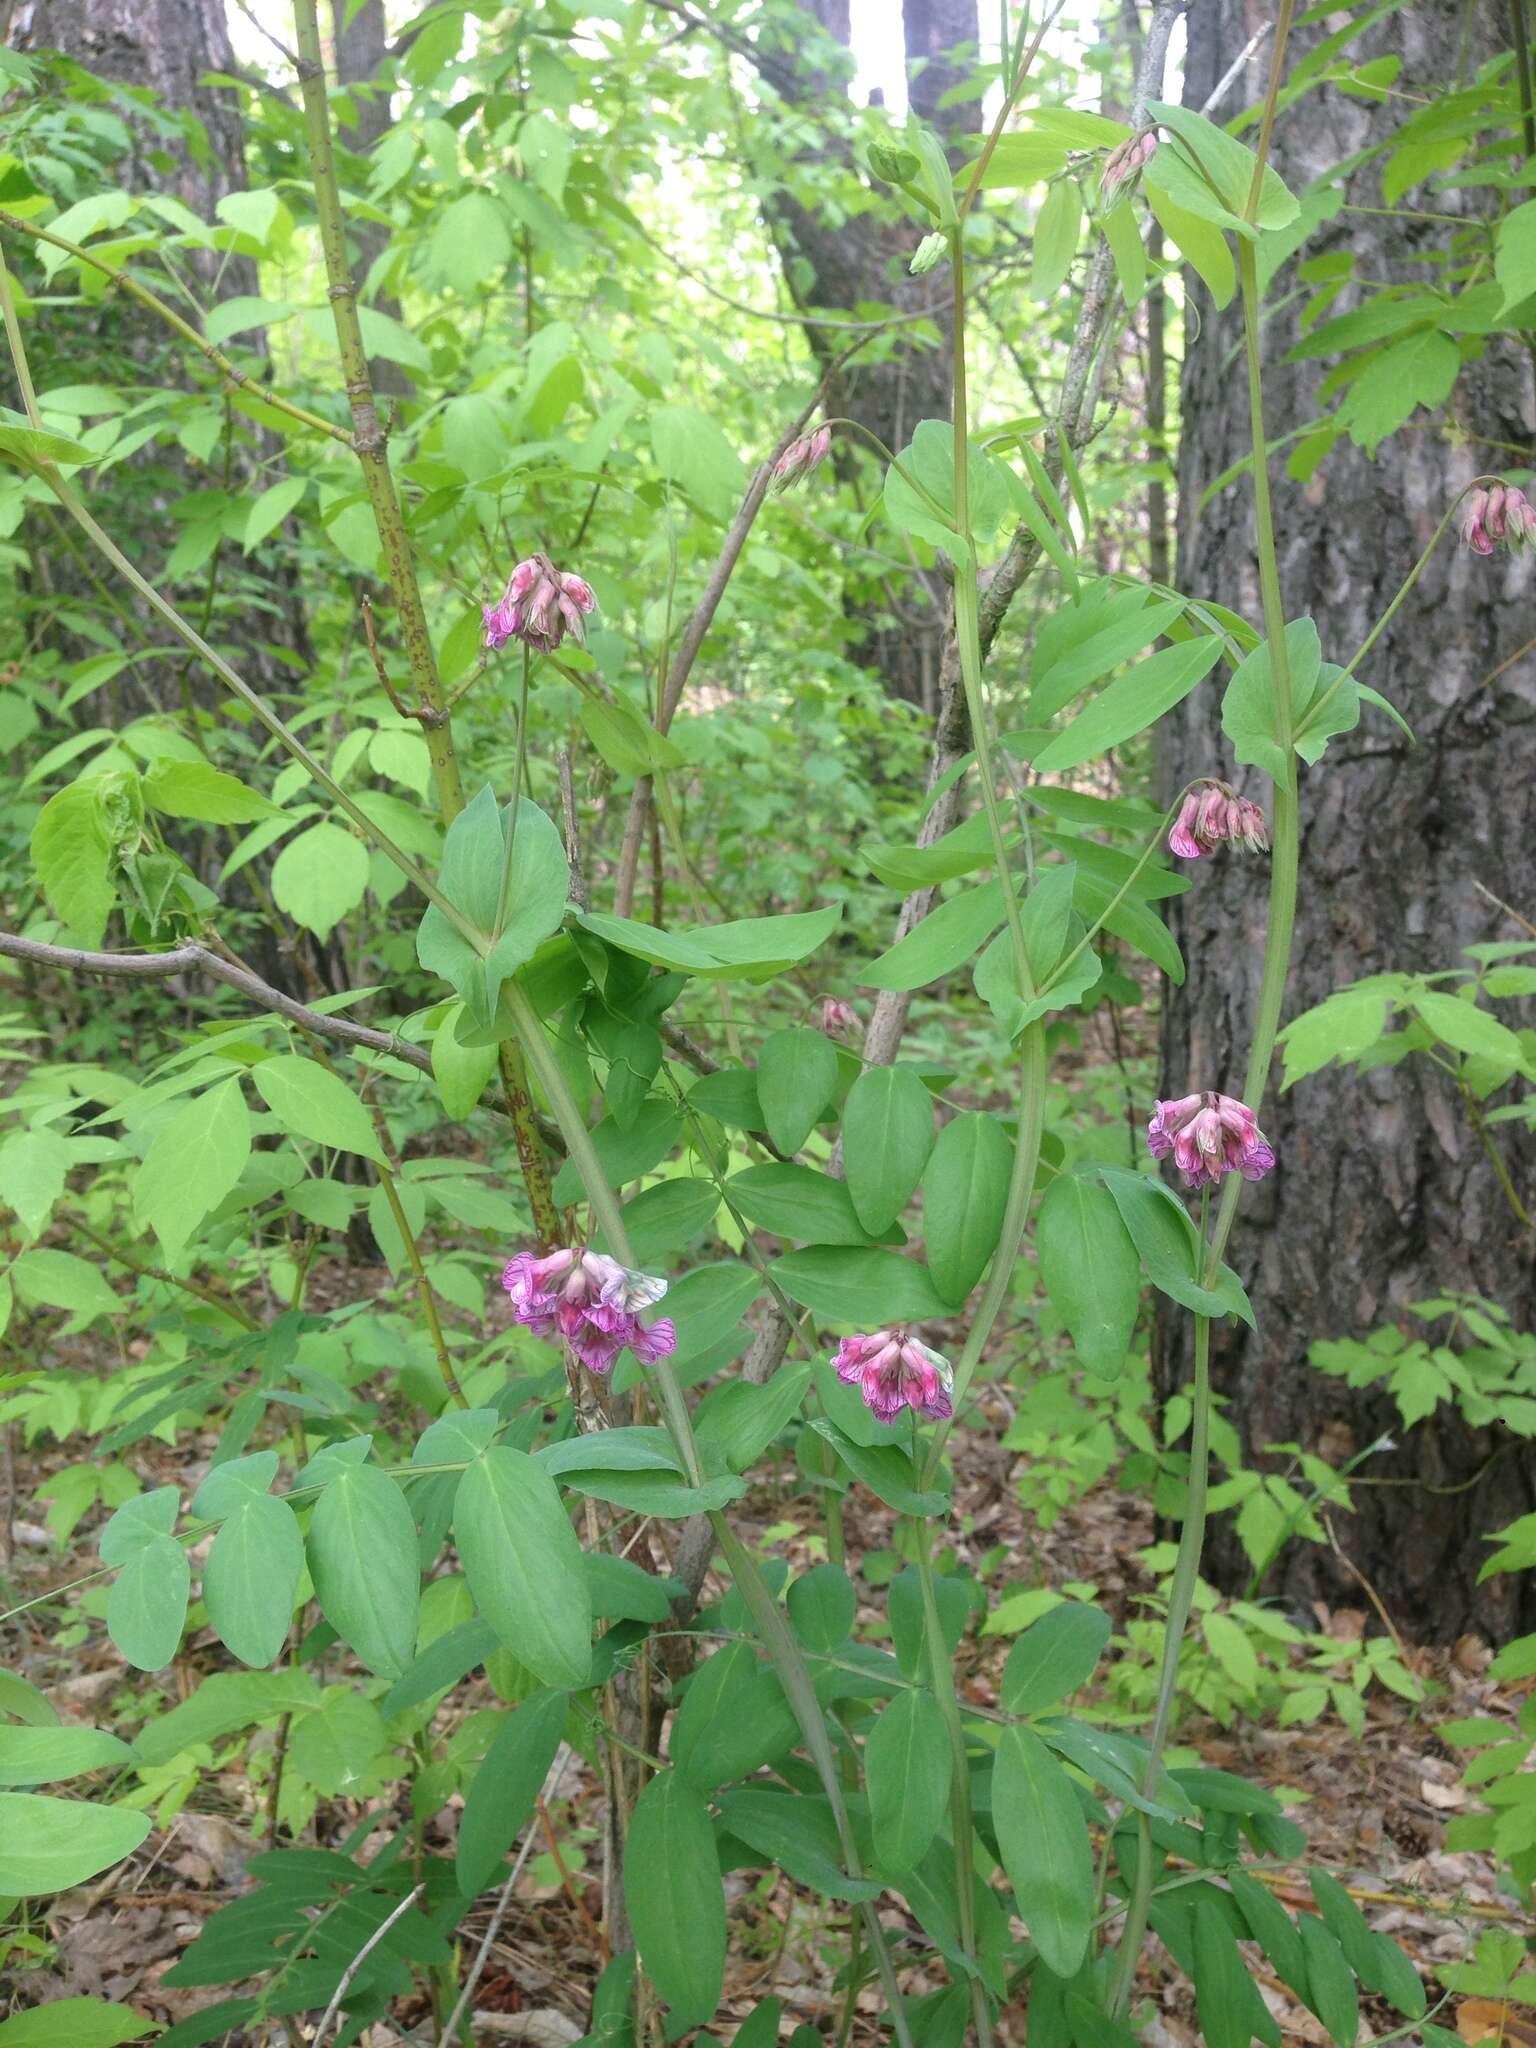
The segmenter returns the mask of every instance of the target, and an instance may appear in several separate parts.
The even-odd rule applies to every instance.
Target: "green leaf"
[[[1045,1613],[1016,1639],[1009,1653],[1001,1682],[1002,1701],[1010,1713],[1021,1716],[1033,1715],[1060,1702],[1090,1680],[1111,1632],[1111,1618],[1101,1608],[1082,1602],[1069,1600]]]
[[[1215,665],[1224,645],[1215,634],[1204,634],[1153,653],[1103,690],[1034,756],[1032,765],[1038,773],[1057,773],[1083,764],[1143,732],[1183,700]]]
[[[190,1589],[190,1568],[186,1552],[173,1536],[179,1501],[177,1488],[169,1486],[133,1497],[118,1508],[100,1533],[99,1550],[105,1565],[118,1567],[107,1601],[107,1627],[112,1640],[129,1664],[146,1671],[162,1670],[174,1658],[184,1628]]]
[[[1307,1876],[1324,1923],[1339,1945],[1348,1964],[1366,1988],[1388,1998],[1409,2018],[1420,2018],[1427,2007],[1423,1984],[1410,1961],[1393,1938],[1374,1932],[1344,1886],[1326,1872],[1312,1871]]]
[[[1182,599],[1149,600],[1143,589],[1125,587],[1107,578],[1088,585],[1078,597],[1057,607],[1040,627],[1031,660],[1028,706],[1030,723],[1039,725],[1054,717],[1073,697],[1169,630],[1186,609]]]
[[[121,2005],[86,1996],[62,1998],[18,2012],[0,2023],[0,2048],[118,2048],[149,2033],[156,2023]]]
[[[1249,2048],[1253,2037],[1257,1994],[1225,1913],[1212,1899],[1200,1898],[1195,1902],[1193,1930],[1195,1990],[1202,2037],[1208,2048]]]
[[[1393,992],[1381,977],[1336,992],[1286,1025],[1279,1035],[1284,1054],[1286,1088],[1336,1059],[1350,1062],[1376,1043],[1385,1029]]]
[[[774,1670],[760,1660],[751,1642],[729,1643],[697,1667],[684,1692],[669,1735],[669,1753],[677,1769],[699,1792],[708,1793],[749,1775],[793,1749],[799,1737],[799,1727]]]
[[[431,268],[456,295],[469,298],[484,284],[502,275],[509,261],[512,247],[511,230],[505,211],[488,193],[469,190],[436,211],[428,250]]]
[[[1464,1054],[1486,1058],[1512,1069],[1527,1067],[1526,1056],[1520,1038],[1496,1018],[1460,996],[1438,991],[1415,995],[1412,1006],[1422,1022],[1440,1042]]]
[[[877,1859],[886,1873],[902,1873],[916,1866],[943,1828],[951,1781],[950,1746],[944,1716],[932,1694],[924,1689],[904,1691],[882,1709],[865,1742],[865,1777]]]
[[[370,1671],[385,1678],[399,1678],[415,1654],[419,1604],[420,1570],[416,1524],[401,1487],[376,1466],[355,1463],[342,1469],[322,1492],[313,1512],[307,1538],[307,1556],[322,1614]]]
[[[1061,1977],[1074,1977],[1087,1955],[1094,1908],[1093,1856],[1082,1809],[1065,1771],[1035,1734],[1015,1724],[1005,1729],[998,1746],[993,1778],[992,1808],[1002,1861],[1028,1932],[1047,1967]]]
[[[339,1076],[316,1061],[299,1054],[279,1054],[255,1064],[251,1076],[259,1093],[286,1133],[333,1149],[347,1151],[378,1161],[383,1160],[378,1137],[367,1110]]]
[[[204,336],[214,347],[220,347],[236,334],[276,324],[294,316],[300,309],[289,302],[271,301],[251,295],[236,295],[210,308],[204,320]]]
[[[308,488],[308,478],[291,474],[279,480],[263,491],[251,506],[243,538],[243,550],[247,554],[260,545],[286,520],[303,498]]]
[[[499,1052],[495,1043],[467,1047],[457,1038],[455,1028],[459,1018],[465,1014],[463,1003],[450,1004],[432,1037],[431,1052],[433,1075],[445,1113],[454,1120],[466,1120],[477,1106],[498,1064]]]
[[[532,958],[540,943],[556,930],[564,917],[571,875],[558,829],[538,806],[525,799],[518,803],[507,920],[499,935],[495,931],[511,806],[501,807],[487,784],[449,826],[438,884],[449,901],[485,938],[485,954],[472,945],[434,904],[429,906],[417,931],[417,956],[421,965],[452,983],[476,1024],[490,1029],[503,981]]]
[[[634,1805],[626,1849],[624,1876],[627,1905],[642,1967],[671,2011],[677,2028],[705,2025],[715,2014],[723,1987],[726,1939],[725,1899],[712,1825],[705,1802],[676,1769],[653,1776]]]
[[[58,791],[44,806],[32,830],[30,844],[32,860],[49,906],[85,947],[99,947],[117,896],[108,878],[112,851],[100,794],[100,778],[87,778]]]
[[[1340,2048],[1354,2048],[1359,2028],[1358,1994],[1352,1974],[1335,1938],[1321,1921],[1306,1913],[1298,1915],[1296,1924],[1305,1952],[1309,1991],[1306,2001]]]
[[[835,1048],[825,1034],[807,1025],[773,1032],[761,1043],[757,1071],[758,1095],[769,1136],[780,1151],[790,1156],[799,1150],[832,1099],[838,1076],[838,1062]]]
[[[673,1148],[683,1129],[683,1120],[670,1101],[660,1096],[647,1098],[632,1121],[625,1125],[607,1116],[589,1133],[606,1184],[616,1188],[652,1170]],[[569,1158],[554,1178],[553,1191],[556,1202],[563,1205],[582,1201],[584,1195],[583,1182]]]
[[[595,913],[584,913],[577,921],[586,929],[621,950],[656,965],[709,979],[764,982],[813,953],[831,934],[842,917],[841,906],[834,905],[818,911],[748,919],[668,933],[630,919]]]
[[[898,529],[943,547],[952,557],[970,550],[955,528],[954,447],[952,427],[945,421],[920,421],[909,444],[899,453],[900,471],[894,464],[887,469],[883,493],[884,510]],[[989,541],[1008,512],[1012,495],[1008,472],[974,440],[968,444],[967,470],[971,529],[978,543]]]
[[[921,987],[957,969],[973,957],[1002,923],[1006,910],[1001,882],[994,881],[966,890],[940,904],[859,975],[860,985],[883,990],[907,991]]]
[[[1536,292],[1536,200],[1530,200],[1509,211],[1498,227],[1495,255],[1495,276],[1504,293],[1503,313],[1507,315],[1513,308]]]
[[[1159,1182],[1128,1169],[1103,1167],[1099,1170],[1154,1285],[1172,1299],[1198,1313],[1215,1318],[1234,1312],[1253,1327],[1252,1311],[1242,1287],[1228,1267],[1221,1267],[1216,1288],[1207,1288],[1199,1283],[1199,1234],[1176,1196]]]
[[[506,1714],[467,1791],[459,1823],[455,1869],[459,1892],[470,1900],[500,1878],[506,1853],[526,1823],[560,1746],[568,1705],[563,1691],[545,1691],[522,1702]]]
[[[1103,1379],[1118,1379],[1127,1356],[1141,1304],[1140,1259],[1111,1191],[1098,1178],[1062,1172],[1048,1186],[1037,1210],[1035,1243],[1041,1278],[1086,1368]]]
[[[15,422],[17,416],[7,413],[4,423],[0,423],[0,457],[8,458],[29,471],[38,463],[49,462],[70,465],[84,465],[93,463],[100,459],[97,453],[73,438]]]
[[[289,840],[276,858],[271,875],[272,896],[281,910],[323,939],[362,902],[369,880],[369,851],[362,839],[353,831],[324,820]]]
[[[465,1575],[480,1610],[509,1649],[548,1686],[578,1687],[587,1683],[591,1662],[591,1606],[579,1546],[552,1478],[534,1459],[510,1447],[492,1445],[478,1454],[461,1478],[454,1502],[453,1529]]]
[[[854,1082],[845,1101],[842,1114],[845,1176],[855,1211],[867,1232],[877,1236],[895,1222],[916,1187],[933,1145],[933,1100],[916,1070],[908,1065],[869,1068]]]
[[[1240,222],[1246,214],[1256,162],[1253,152],[1204,115],[1178,104],[1150,102],[1147,109],[1148,118],[1169,130],[1173,139],[1152,160],[1153,166],[1162,165],[1166,157],[1185,158],[1213,195]],[[1301,206],[1272,167],[1265,165],[1254,222],[1258,229],[1283,229],[1296,219]]]
[[[28,1786],[64,1780],[103,1769],[118,1769],[133,1761],[133,1751],[117,1737],[103,1730],[82,1726],[18,1726],[0,1722],[0,1787]]]
[[[1158,160],[1155,156],[1143,183],[1150,209],[1167,237],[1207,286],[1218,309],[1230,304],[1236,287],[1236,266],[1222,230],[1179,203],[1155,174]]]
[[[710,1227],[721,1202],[718,1186],[710,1180],[678,1177],[657,1183],[623,1205],[621,1213],[634,1257],[642,1267],[651,1268],[671,1262],[671,1255],[698,1240]],[[600,1231],[593,1241],[602,1250],[610,1249]]]
[[[297,1520],[286,1501],[247,1489],[222,1523],[203,1568],[203,1594],[210,1624],[223,1643],[240,1662],[257,1669],[270,1664],[282,1648],[289,1631],[303,1563],[303,1546]]]
[[[784,1365],[761,1385],[741,1379],[726,1381],[712,1390],[694,1411],[694,1424],[701,1443],[717,1453],[732,1473],[747,1473],[799,1412],[810,1377],[810,1364],[803,1361],[794,1365]]]
[[[95,1805],[24,1792],[8,1792],[0,1796],[0,1895],[24,1898],[68,1890],[105,1870],[133,1852],[150,1832],[151,1816],[118,1806]]]
[[[167,1258],[177,1259],[204,1221],[238,1183],[252,1151],[250,1118],[240,1079],[233,1075],[190,1101],[156,1130],[132,1183],[135,1218],[153,1229]]]
[[[595,1467],[572,1467],[561,1471],[562,1483],[571,1490],[587,1494],[643,1516],[661,1519],[679,1519],[720,1509],[745,1492],[745,1482],[732,1474],[707,1479],[696,1488],[679,1477],[657,1470],[622,1471]]]
[[[866,1446],[853,1441],[822,1415],[812,1418],[811,1427],[833,1446],[843,1463],[871,1492],[899,1513],[922,1519],[946,1512],[950,1497],[945,1491],[920,1489],[911,1455],[894,1442]]]
[[[882,1888],[876,1880],[852,1877],[843,1868],[842,1849],[831,1811],[825,1800],[803,1794],[786,1794],[765,1787],[749,1786],[723,1794],[718,1803],[724,1828],[771,1863],[779,1865],[792,1879],[832,1898],[859,1901],[877,1897]]]
[[[681,487],[706,512],[723,521],[732,513],[747,487],[744,466],[714,417],[688,405],[666,405],[658,408],[651,417],[651,443],[660,472]]]
[[[923,1213],[928,1265],[938,1291],[952,1307],[960,1307],[986,1268],[998,1244],[1014,1158],[1014,1145],[994,1116],[970,1111],[953,1119],[940,1133],[923,1174]]]
[[[1334,664],[1323,662],[1316,624],[1309,618],[1291,622],[1285,629],[1296,752],[1310,763],[1320,758],[1330,737],[1357,726],[1359,715],[1358,689],[1352,678],[1333,688],[1343,672]],[[1275,780],[1283,780],[1287,772],[1285,753],[1277,738],[1269,646],[1265,640],[1248,655],[1235,672],[1222,700],[1222,722],[1238,760],[1257,764]]]
[[[771,1163],[744,1169],[726,1182],[726,1200],[750,1223],[789,1240],[822,1245],[864,1246],[871,1240],[855,1212],[847,1184],[810,1167],[785,1163]]]
[[[88,1317],[124,1313],[130,1304],[112,1291],[98,1267],[80,1256],[53,1248],[36,1248],[23,1253],[12,1263],[10,1275],[18,1295],[26,1305],[53,1307]]]
[[[0,1202],[13,1209],[28,1239],[40,1237],[64,1188],[71,1160],[70,1148],[55,1130],[41,1126],[14,1131],[0,1149]]]
[[[923,1265],[898,1253],[876,1247],[852,1248],[817,1246],[780,1255],[769,1267],[770,1276],[791,1297],[827,1324],[868,1329],[896,1322],[920,1322],[944,1316],[949,1312]]]
[[[618,773],[636,777],[681,766],[683,757],[676,743],[658,732],[625,697],[617,696],[607,699],[584,695],[578,713],[581,724],[601,758]]]
[[[1067,173],[1050,186],[1035,222],[1030,288],[1033,298],[1049,302],[1066,281],[1077,247],[1082,221],[1082,200],[1076,179]]]
[[[203,761],[186,761],[163,758],[153,763],[143,779],[144,800],[152,810],[174,817],[216,824],[249,823],[281,814],[279,808],[238,780]]]
[[[984,814],[976,813],[927,846],[891,846],[868,840],[859,846],[858,853],[878,879],[892,888],[908,893],[963,876],[990,862],[993,853],[989,824]]]

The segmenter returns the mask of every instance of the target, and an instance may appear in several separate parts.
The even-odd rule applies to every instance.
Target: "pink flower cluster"
[[[1261,1179],[1275,1164],[1275,1154],[1258,1127],[1253,1110],[1240,1101],[1213,1091],[1156,1103],[1148,1130],[1148,1147],[1156,1160],[1172,1155],[1190,1189],[1218,1183],[1226,1172],[1236,1171],[1252,1182]]]
[[[1211,853],[1224,840],[1240,843],[1255,853],[1270,850],[1264,814],[1257,804],[1236,794],[1225,782],[1206,778],[1194,784],[1185,797],[1169,837],[1169,849],[1179,857],[1192,860]]]
[[[821,1002],[820,1028],[828,1036],[838,1036],[852,1029],[857,1023],[856,1014],[851,1005],[843,999],[826,995]]]
[[[1155,130],[1146,130],[1121,142],[1106,156],[1101,173],[1101,195],[1106,205],[1112,205],[1122,190],[1137,179],[1158,148],[1158,137]]]
[[[512,639],[520,639],[537,652],[554,652],[568,632],[579,642],[584,639],[583,616],[595,610],[596,598],[589,584],[577,575],[557,570],[547,555],[538,553],[516,564],[498,604],[482,606],[485,648],[495,652]]]
[[[832,436],[831,427],[824,425],[813,432],[798,436],[772,466],[769,489],[780,493],[798,483],[822,462],[829,452]]]
[[[649,1365],[676,1350],[676,1333],[671,1319],[663,1319],[648,1327],[641,1323],[637,1312],[659,1301],[667,1290],[666,1280],[628,1270],[609,1257],[578,1248],[565,1248],[543,1257],[523,1251],[508,1261],[502,1277],[516,1320],[541,1338],[561,1337],[578,1361],[595,1374],[607,1374],[619,1352],[627,1346],[642,1364]]]
[[[884,1424],[894,1421],[904,1406],[932,1419],[943,1420],[952,1416],[953,1372],[943,1356],[920,1343],[904,1325],[843,1339],[832,1362],[841,1381],[859,1386],[868,1409]]]
[[[1501,540],[1514,549],[1536,545],[1536,509],[1519,488],[1498,481],[1490,487],[1478,487],[1467,497],[1460,528],[1461,539],[1476,553],[1483,556],[1491,555]]]

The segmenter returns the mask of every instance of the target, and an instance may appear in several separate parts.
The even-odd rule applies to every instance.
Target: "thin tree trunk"
[[[1477,1587],[1483,1535],[1532,1507],[1536,1464],[1529,1446],[1465,1426],[1451,1408],[1406,1432],[1390,1399],[1357,1394],[1308,1367],[1308,1345],[1397,1323],[1419,1335],[1408,1305],[1451,1288],[1498,1300],[1526,1331],[1536,1310],[1536,1260],[1453,1088],[1425,1057],[1363,1075],[1331,1067],[1266,1100],[1262,1121],[1278,1152],[1278,1171],[1244,1197],[1232,1254],[1258,1306],[1260,1331],[1219,1324],[1213,1365],[1250,1462],[1270,1471],[1292,1468],[1291,1443],[1338,1461],[1386,1433],[1400,1445],[1367,1461],[1352,1515],[1332,1516],[1337,1541],[1406,1632],[1449,1639],[1473,1624],[1497,1632],[1536,1627],[1536,1579],[1513,1574]],[[1302,778],[1302,887],[1288,1016],[1373,971],[1450,969],[1471,942],[1523,936],[1478,893],[1479,881],[1528,915],[1536,910],[1536,668],[1527,654],[1492,683],[1489,678],[1531,635],[1530,567],[1507,554],[1483,561],[1452,545],[1441,549],[1371,655],[1361,677],[1396,701],[1417,731],[1416,747],[1373,709]],[[1457,489],[1498,455],[1421,416],[1368,456],[1342,441],[1309,483],[1289,481],[1278,454],[1273,479],[1286,615],[1316,618],[1326,658],[1347,662],[1411,568]],[[1267,877],[1262,862],[1231,857],[1204,862],[1173,914],[1190,972],[1165,1008],[1161,1093],[1240,1086],[1257,987]],[[1183,387],[1179,554],[1180,585],[1260,616],[1250,490],[1241,479],[1200,510],[1201,491],[1249,450],[1239,314],[1198,291]],[[1280,114],[1274,161],[1295,190],[1391,130],[1409,101],[1373,102],[1328,88],[1309,92]],[[1374,27],[1351,56],[1400,55],[1397,94],[1440,93],[1460,42],[1465,12],[1451,0],[1429,0]],[[1451,404],[1457,426],[1496,442],[1529,444],[1531,367],[1519,347],[1500,341],[1466,368]],[[1341,212],[1308,242],[1305,253],[1350,252],[1361,280],[1421,281],[1415,258],[1438,246],[1445,227],[1401,217]],[[1268,417],[1279,434],[1324,412],[1320,364],[1287,365],[1305,293],[1287,269],[1271,291],[1263,343]],[[1219,721],[1219,689],[1203,689],[1165,723],[1160,772],[1166,794],[1199,773],[1234,773]],[[1248,40],[1254,22],[1239,0],[1194,0],[1185,96],[1198,106]],[[1294,1541],[1263,1584],[1304,1609],[1313,1600],[1364,1606],[1362,1587],[1326,1546]],[[1155,1364],[1164,1391],[1188,1379],[1189,1319],[1159,1314]],[[1507,44],[1503,8],[1474,0],[1467,18],[1472,66]],[[1250,1572],[1228,1520],[1213,1537],[1206,1568],[1222,1585],[1241,1588]],[[1517,1186],[1532,1187],[1536,1140],[1509,1123],[1498,1129]],[[1350,180],[1350,201],[1380,205],[1378,171],[1367,166]],[[1426,203],[1439,212],[1479,208],[1482,195],[1449,187]],[[1262,54],[1232,95],[1238,106],[1262,96]],[[1300,33],[1292,64],[1326,31],[1321,23]],[[1236,771],[1251,795],[1264,794],[1253,771]]]

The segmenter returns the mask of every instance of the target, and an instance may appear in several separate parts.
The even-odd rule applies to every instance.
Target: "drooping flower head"
[[[1242,1102],[1213,1091],[1156,1103],[1148,1130],[1148,1147],[1156,1160],[1172,1155],[1189,1189],[1217,1183],[1226,1172],[1236,1171],[1252,1182],[1261,1179],[1275,1164],[1274,1152],[1258,1127],[1254,1112]]]
[[[1521,489],[1497,480],[1492,486],[1475,488],[1467,497],[1460,524],[1461,538],[1476,554],[1490,556],[1501,541],[1515,551],[1528,546],[1536,547],[1536,510]]]
[[[843,999],[831,996],[824,996],[821,1006],[820,1029],[830,1037],[835,1037],[853,1028],[857,1021],[856,1014],[851,1005]]]
[[[944,1420],[952,1415],[953,1373],[946,1359],[918,1341],[904,1325],[843,1339],[832,1361],[841,1381],[859,1385],[866,1405],[880,1422],[894,1422],[904,1405],[931,1419]]]
[[[1264,815],[1258,804],[1236,794],[1225,782],[1206,778],[1193,785],[1185,797],[1169,837],[1170,851],[1184,859],[1197,859],[1212,852],[1224,840],[1242,844],[1251,851],[1264,852],[1270,850]]]
[[[524,1251],[508,1261],[502,1277],[516,1320],[541,1338],[561,1338],[575,1357],[594,1374],[607,1374],[620,1350],[627,1346],[641,1363],[649,1366],[675,1349],[676,1339],[673,1321],[664,1318],[649,1326],[640,1323],[638,1311],[655,1304],[666,1294],[666,1280],[626,1269],[610,1257],[578,1248],[563,1248],[543,1257]]]
[[[824,425],[813,432],[801,435],[793,441],[773,465],[769,488],[776,493],[786,490],[799,482],[821,463],[828,453],[831,445],[832,433],[830,426]]]
[[[1137,179],[1158,148],[1158,137],[1154,128],[1127,138],[1110,151],[1104,162],[1101,173],[1101,196],[1106,206],[1113,206],[1122,191]]]
[[[483,605],[484,643],[489,650],[496,651],[512,639],[519,639],[538,652],[554,652],[568,632],[579,642],[584,639],[583,617],[595,609],[596,599],[590,585],[578,575],[557,570],[547,555],[538,553],[516,564],[497,605]]]

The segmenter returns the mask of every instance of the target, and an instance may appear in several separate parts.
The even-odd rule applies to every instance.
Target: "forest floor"
[[[1406,1651],[1431,1695],[1419,1708],[1375,1686],[1359,1741],[1334,1720],[1288,1729],[1246,1720],[1229,1730],[1186,1716],[1176,1740],[1209,1764],[1243,1773],[1279,1794],[1308,1833],[1310,1858],[1346,1883],[1374,1926],[1397,1937],[1424,1975],[1432,2008],[1442,1993],[1436,1967],[1465,1960],[1490,1925],[1536,1933],[1514,1902],[1499,1894],[1489,1858],[1444,1850],[1444,1823],[1469,1805],[1455,1754],[1435,1732],[1437,1722],[1483,1714],[1514,1721],[1521,1697],[1487,1680],[1488,1647],[1466,1638],[1452,1650]],[[244,1862],[264,1845],[263,1792],[238,1763],[203,1784],[192,1804],[99,1882],[46,1902],[31,1920],[52,1942],[31,1968],[11,1957],[11,1991],[20,2005],[85,1994],[118,1999],[164,2023],[231,1991],[174,1991],[159,1981],[214,1910],[250,1888]],[[579,1758],[550,1807],[560,1858],[544,1842],[528,1864],[476,1995],[478,2041],[560,2048],[580,2037],[599,1958],[601,1785]],[[961,1470],[957,1501],[971,1557],[998,1546],[1028,1563],[1030,1584],[1091,1580],[1117,1616],[1152,1589],[1135,1558],[1153,1536],[1145,1503],[1104,1483],[1044,1530],[1028,1526],[1013,1480],[1017,1456],[981,1435]],[[834,1981],[850,1942],[848,1911],[791,1883],[748,1871],[729,1875],[734,1969],[711,2039],[726,2040],[763,1997],[783,2000],[786,2026],[809,2021],[829,2043],[838,2038],[842,1999]],[[132,1731],[145,1714],[144,1681],[124,1668],[97,1625],[59,1629],[59,1609],[40,1608],[8,1627],[3,1662],[46,1690],[65,1718]],[[35,1489],[70,1453],[17,1458],[11,1585],[28,1600],[93,1568],[93,1514],[62,1552],[30,1518]],[[1149,2048],[1197,2048],[1201,2038],[1189,1987],[1153,1942],[1138,1990]],[[1257,1959],[1253,1975],[1287,2043],[1325,2044],[1323,2028]],[[847,1501],[849,1558],[889,1549],[894,1518],[859,1492]],[[994,1707],[1007,1637],[976,1644],[962,1687],[977,1707]],[[1499,2009],[1477,1999],[1449,2000],[1436,2019],[1470,2043],[1496,2031]],[[211,1636],[191,1641],[173,1674],[181,1697],[228,1660]],[[369,2048],[434,2039],[423,2002],[364,2034]],[[769,1489],[740,1503],[742,1533],[785,1539],[781,1504]],[[1375,2041],[1403,2025],[1384,2000],[1362,2002],[1362,2041]],[[1315,1625],[1346,1640],[1375,1623],[1364,1609],[1318,1613]],[[444,1718],[495,1703],[483,1679],[458,1688]],[[869,1993],[851,2032],[854,2046],[883,2039]],[[1292,1908],[1311,1909],[1304,1879],[1277,1872],[1276,1894]],[[428,1826],[428,1846],[451,1853],[456,1813],[451,1807]],[[1022,2003],[1004,2013],[999,2038],[1011,2048],[1027,2039]],[[472,1955],[490,1921],[489,1896],[463,1930]],[[886,1923],[920,1952],[925,1938],[888,1903]],[[1503,2040],[1536,2048],[1536,2030],[1509,2015]],[[345,1832],[368,1808],[338,1800],[332,1833]],[[145,1484],[186,1477],[184,1449],[162,1475],[144,1471]],[[914,1995],[945,1981],[915,1968],[905,1978]],[[883,1595],[869,1593],[868,1615],[883,1612]]]

